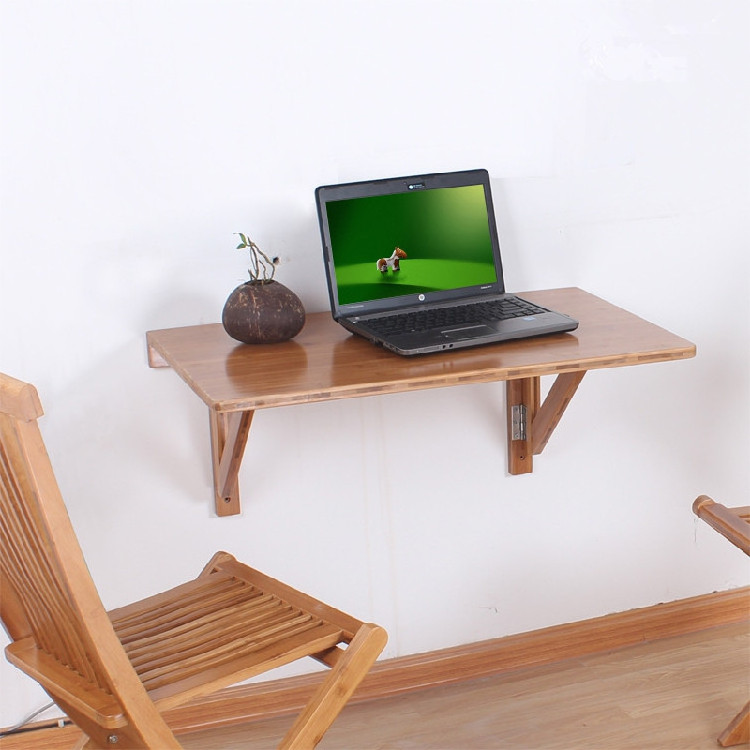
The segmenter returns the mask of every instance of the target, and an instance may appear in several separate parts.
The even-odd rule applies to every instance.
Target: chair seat
[[[343,639],[343,629],[312,613],[223,570],[218,570],[160,594],[109,612],[115,631],[123,645],[130,661],[151,697],[161,710],[226,685],[250,678],[273,667],[334,648]],[[240,569],[253,570],[237,563]]]
[[[259,572],[239,563],[226,553],[219,553],[228,569],[217,569],[172,589],[108,612],[115,632],[123,645],[130,661],[153,701],[163,710],[306,656],[324,656],[346,638],[345,629],[236,575],[263,577]],[[14,663],[32,673],[44,684],[58,685],[77,681],[60,663],[50,659],[29,640],[21,640],[8,646],[8,655]],[[68,699],[80,709],[103,725],[115,728],[126,722],[121,708],[113,696],[88,684],[84,703],[72,694]],[[317,609],[330,610],[327,606],[310,598]],[[303,598],[308,596],[287,590]]]

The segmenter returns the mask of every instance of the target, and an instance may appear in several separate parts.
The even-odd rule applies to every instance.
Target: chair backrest
[[[0,617],[11,639],[17,641],[31,639],[36,648],[121,702],[123,693],[150,702],[115,633],[87,568],[52,469],[37,422],[43,412],[36,390],[33,386],[0,373],[0,587]]]

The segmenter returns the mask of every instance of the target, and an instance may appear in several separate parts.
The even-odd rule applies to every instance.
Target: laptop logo
[[[423,294],[419,294],[418,296],[418,300],[421,302],[425,301],[425,295]]]
[[[420,190],[425,189],[425,184],[424,182],[420,182],[418,183],[413,183],[408,185],[408,189],[411,190]]]

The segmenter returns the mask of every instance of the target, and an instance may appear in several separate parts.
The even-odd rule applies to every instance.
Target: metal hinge
[[[513,405],[511,408],[511,439],[514,441],[518,440],[525,441],[527,438],[527,409],[525,405],[522,404],[518,405]]]

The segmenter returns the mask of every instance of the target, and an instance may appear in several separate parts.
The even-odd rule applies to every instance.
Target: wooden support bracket
[[[540,377],[525,378],[507,381],[506,388],[508,444],[508,470],[510,474],[530,473],[533,469],[533,456],[542,452],[579,385],[586,371],[582,370],[558,375],[543,403],[540,404]]]
[[[210,425],[214,487],[216,514],[220,516],[238,515],[241,510],[239,492],[238,474],[245,448],[254,411],[222,413],[210,410]]]
[[[532,473],[533,467],[533,454],[531,436],[533,418],[539,403],[539,377],[532,377],[506,381],[506,408],[508,439],[508,470],[510,474]]]
[[[544,401],[540,404],[540,378],[537,376],[506,381],[508,450],[508,472],[512,475],[531,473],[533,469],[533,456],[542,452],[579,385],[586,371],[575,371],[557,376]],[[216,515],[221,516],[238,515],[241,511],[238,476],[246,445],[254,411],[222,412],[209,409],[214,489]],[[159,366],[158,359],[152,357],[152,366]]]

